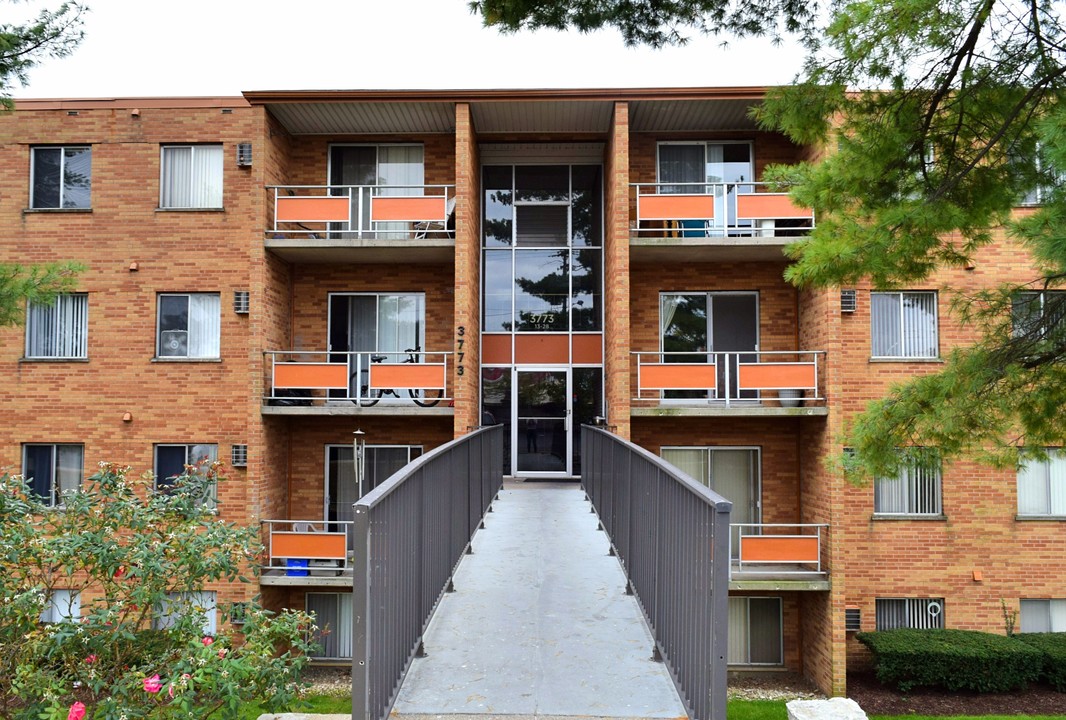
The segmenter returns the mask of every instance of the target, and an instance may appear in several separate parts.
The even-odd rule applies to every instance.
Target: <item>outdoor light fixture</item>
[[[353,434],[353,460],[357,483],[360,498],[363,494],[364,466],[365,442],[365,434],[361,429],[357,429]]]

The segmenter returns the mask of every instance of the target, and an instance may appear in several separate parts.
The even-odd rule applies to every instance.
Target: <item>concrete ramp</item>
[[[549,483],[508,483],[473,541],[474,554],[464,557],[455,576],[456,592],[443,597],[425,636],[426,658],[415,658],[393,709],[393,717],[495,715],[530,717],[679,718],[687,716],[664,664],[651,660],[652,639],[634,597],[624,595],[624,576],[615,557],[608,556],[608,541],[577,484]]]

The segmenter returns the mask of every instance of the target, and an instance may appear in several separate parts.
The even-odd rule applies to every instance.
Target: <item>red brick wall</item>
[[[454,435],[458,437],[480,424],[480,366],[481,204],[480,161],[478,151],[478,140],[468,104],[460,103],[456,105],[456,132],[454,149],[456,161],[456,242],[454,272],[454,323],[443,323],[441,330],[448,333],[451,340],[445,346],[456,352],[452,369],[455,402]],[[464,328],[463,342],[460,348],[459,326]],[[458,375],[461,364],[463,375]],[[459,351],[464,353],[460,362]]]
[[[604,190],[605,194],[604,301],[605,404],[608,423],[620,437],[628,439],[630,434],[630,378],[629,374],[630,314],[629,292],[631,280],[630,275],[628,204],[630,175],[629,126],[629,114],[628,103],[615,103],[613,123],[605,154]]]

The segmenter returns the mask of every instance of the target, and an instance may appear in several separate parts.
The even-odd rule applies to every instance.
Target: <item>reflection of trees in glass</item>
[[[518,413],[520,417],[563,417],[566,409],[566,378],[564,372],[521,372],[518,376]]]
[[[601,168],[597,166],[573,166],[572,173],[573,194],[571,200],[572,245],[576,246],[585,245],[602,245],[602,235]]]
[[[663,352],[705,351],[707,347],[707,300],[705,295],[667,295],[662,298],[663,336]],[[685,358],[681,356],[666,357],[665,362],[695,362],[706,360],[706,357]]]
[[[593,249],[572,250],[572,295],[571,326],[573,331],[589,331],[601,329],[601,314],[600,309],[602,293],[602,251],[598,248]]]
[[[568,265],[570,250],[516,250],[516,274],[515,278],[516,296],[517,331],[550,331],[563,332],[568,329],[567,316],[567,299],[569,295],[569,278]]]
[[[90,208],[91,172],[91,150],[87,147],[34,148],[33,153],[33,208]]]

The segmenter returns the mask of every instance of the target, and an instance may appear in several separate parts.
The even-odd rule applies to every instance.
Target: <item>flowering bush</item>
[[[242,704],[257,702],[268,712],[290,707],[301,689],[300,678],[314,628],[310,616],[295,612],[269,613],[253,602],[218,607],[222,620],[213,634],[206,634],[204,588],[214,582],[249,582],[241,573],[250,567],[256,572],[259,552],[258,529],[219,521],[208,498],[211,485],[220,480],[216,466],[189,469],[166,493],[156,491],[151,474],[131,480],[128,469],[105,464],[78,491],[64,495],[62,509],[49,508],[19,476],[0,475],[0,644],[0,718],[108,719],[237,717]],[[80,608],[58,601],[80,597]],[[63,622],[42,623],[44,612],[54,621],[68,615]]]

